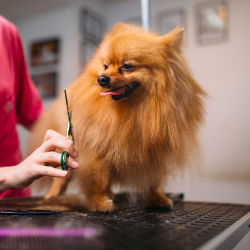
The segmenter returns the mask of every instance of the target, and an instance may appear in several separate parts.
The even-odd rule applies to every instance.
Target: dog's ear
[[[114,35],[117,34],[122,33],[127,30],[130,30],[133,26],[128,24],[122,23],[117,23],[113,28],[110,33],[110,34]]]
[[[170,46],[177,51],[180,52],[183,45],[185,41],[184,30],[184,28],[178,29],[180,28],[177,28],[175,29],[169,33],[163,36],[159,37],[160,42],[168,46]]]

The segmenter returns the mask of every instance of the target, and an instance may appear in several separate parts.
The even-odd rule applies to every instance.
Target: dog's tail
[[[72,195],[68,195],[57,197],[52,197],[48,199],[40,200],[36,203],[36,205],[31,209],[37,210],[56,211],[64,212],[73,211],[86,210],[87,208],[87,203],[83,196],[75,195],[70,194]]]

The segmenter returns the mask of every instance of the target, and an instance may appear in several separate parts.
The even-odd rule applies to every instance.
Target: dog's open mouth
[[[133,82],[123,87],[117,88],[112,89],[105,92],[101,92],[100,95],[104,96],[108,95],[112,95],[112,99],[115,100],[120,100],[127,97],[131,95],[139,85],[139,82]]]

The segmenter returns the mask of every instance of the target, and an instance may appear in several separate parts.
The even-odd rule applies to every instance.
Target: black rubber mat
[[[118,208],[113,213],[92,213],[83,210],[76,212],[70,212],[58,214],[44,215],[20,215],[0,214],[0,249],[30,249],[79,249],[83,250],[88,249],[133,249],[140,250],[152,249],[187,250],[195,249],[237,221],[250,211],[250,206],[242,205],[234,205],[203,203],[180,202],[174,204],[174,208],[171,211],[166,209],[146,209],[139,205],[130,207],[127,203],[124,195],[116,196],[115,202]],[[35,199],[29,199],[4,200],[0,201],[0,208],[13,208],[15,203],[22,207],[35,201]],[[79,235],[80,233],[72,234],[71,230],[85,230],[90,233]],[[61,234],[56,234],[62,229]]]

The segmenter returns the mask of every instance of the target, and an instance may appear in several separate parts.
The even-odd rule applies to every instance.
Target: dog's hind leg
[[[71,169],[68,170],[69,174],[68,176],[64,178],[60,178],[54,177],[53,180],[52,184],[49,190],[45,196],[43,197],[46,199],[48,199],[52,197],[57,197],[61,195],[65,192],[69,181],[71,177]]]
[[[161,192],[158,189],[152,188],[147,197],[147,205],[145,206],[150,207],[167,208],[171,209],[173,207],[173,203],[171,199],[167,197]]]

